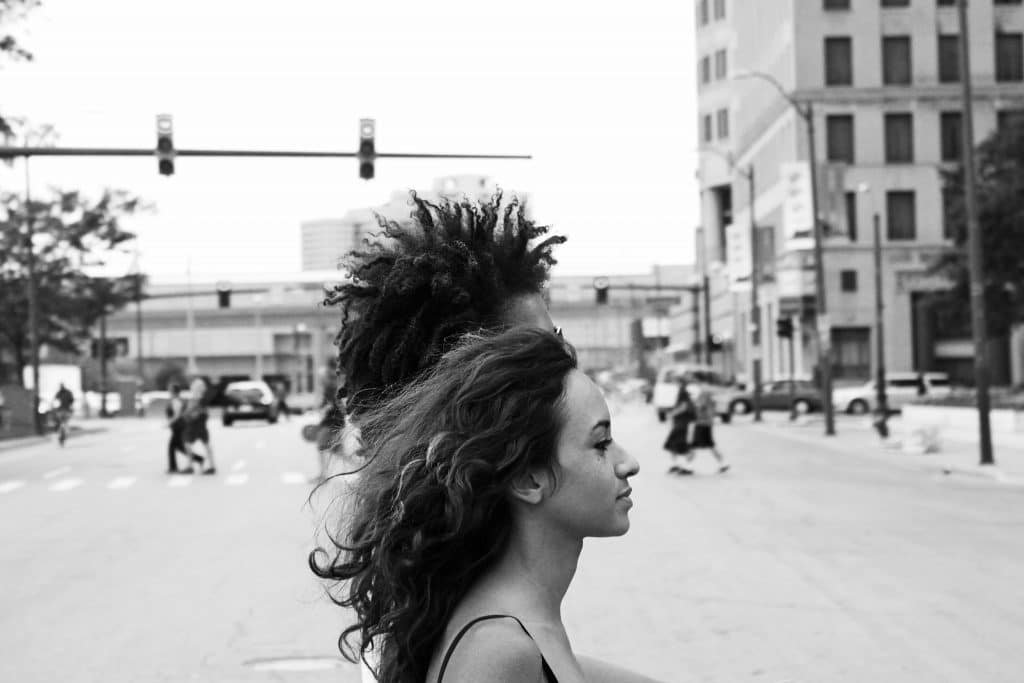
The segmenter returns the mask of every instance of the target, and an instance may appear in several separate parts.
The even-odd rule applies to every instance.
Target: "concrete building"
[[[873,2],[842,0],[697,0],[698,112],[702,222],[698,235],[698,256],[711,284],[712,331],[724,341],[714,360],[747,375],[751,364],[750,225],[753,211],[762,273],[759,302],[765,379],[789,374],[786,350],[774,335],[776,318],[793,315],[797,323],[796,374],[807,376],[815,372],[814,271],[807,126],[790,101],[812,106],[819,182],[819,216],[826,228],[824,260],[827,319],[836,376],[838,380],[867,378],[874,364],[874,311],[873,220],[881,222],[886,366],[891,370],[945,370],[966,381],[972,377],[972,348],[967,330],[942,325],[926,298],[950,283],[928,272],[935,257],[953,243],[944,219],[941,169],[956,164],[960,154],[959,26],[955,2],[948,0],[881,0]],[[976,142],[1024,112],[1024,5],[1006,0],[971,0],[969,21]],[[1019,336],[993,344],[993,375],[999,383],[1019,373],[1024,340]],[[672,341],[685,347],[687,324]],[[753,193],[745,174],[753,171]]]
[[[379,229],[372,210],[368,209],[358,209],[347,212],[341,219],[323,219],[306,221],[301,224],[302,271],[316,271],[337,270],[340,255],[359,247],[364,237]]]
[[[174,366],[189,375],[204,375],[214,381],[224,378],[264,377],[287,382],[297,393],[317,392],[337,349],[332,343],[340,328],[340,311],[322,305],[324,289],[344,280],[343,271],[306,272],[286,278],[256,282],[233,282],[229,306],[221,307],[216,282],[151,286],[139,312],[133,305],[108,317],[106,335],[118,352],[110,365],[110,378],[137,376],[140,347],[147,387],[152,387],[158,374]],[[685,266],[663,266],[645,274],[610,276],[607,304],[597,303],[593,277],[553,277],[547,295],[552,317],[577,349],[580,367],[587,370],[617,369],[635,371],[658,349],[667,344],[667,308],[681,293],[666,288],[690,281],[693,268]]]

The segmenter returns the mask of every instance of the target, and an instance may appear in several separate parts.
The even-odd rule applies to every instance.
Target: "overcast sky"
[[[105,185],[132,190],[157,205],[154,214],[130,221],[129,228],[140,234],[141,266],[157,280],[182,279],[189,261],[195,277],[225,278],[248,273],[286,274],[300,269],[299,223],[305,219],[340,216],[349,209],[384,203],[397,188],[428,188],[435,176],[479,172],[496,178],[503,187],[530,192],[536,217],[571,239],[559,249],[559,275],[647,272],[653,264],[693,262],[693,229],[699,219],[696,168],[695,68],[692,3],[684,0],[638,0],[626,4],[517,1],[508,3],[456,2],[200,0],[48,0],[17,28],[35,62],[3,66],[0,75],[3,113],[57,126],[61,146],[154,146],[156,113],[172,113],[176,147],[355,150],[360,116],[377,118],[377,152],[532,153],[533,161],[377,161],[374,181],[360,181],[355,160],[256,160],[178,159],[174,177],[159,176],[155,159],[33,159],[31,169],[34,192],[51,185],[97,192]],[[21,164],[0,171],[4,190],[21,191],[24,183]]]

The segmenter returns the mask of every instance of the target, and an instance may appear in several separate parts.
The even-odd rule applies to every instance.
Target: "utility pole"
[[[100,318],[100,342],[99,346],[100,366],[100,389],[101,393],[100,406],[100,417],[104,418],[108,417],[107,406],[108,375],[107,368],[107,347],[106,302],[106,290],[103,290],[104,301],[102,302],[103,306]]]
[[[995,465],[991,439],[987,331],[982,248],[976,198],[976,173],[974,155],[973,109],[972,83],[970,67],[969,30],[966,0],[957,0],[958,7],[960,35],[960,74],[962,86],[964,193],[967,227],[972,333],[974,345],[974,361],[979,427],[980,465]]]
[[[751,300],[750,329],[752,372],[754,389],[753,394],[753,402],[754,422],[762,422],[761,339],[761,321],[758,292],[760,274],[756,219],[755,212],[756,195],[755,184],[755,170],[752,162],[744,174],[748,182],[749,190],[751,276]]]
[[[808,136],[810,177],[811,187],[816,290],[816,314],[815,319],[818,338],[818,360],[825,417],[825,435],[830,436],[835,435],[834,409],[832,395],[830,326],[827,314],[826,300],[822,226],[818,211],[817,167],[813,105],[809,102],[805,106],[804,115]]]
[[[711,319],[710,310],[711,300],[709,282],[709,278],[705,273],[703,276],[702,286],[704,301],[704,318],[706,335],[702,341],[704,346],[705,356],[705,364],[710,366],[712,362],[712,355],[710,345],[711,333]]]
[[[884,302],[882,286],[883,280],[882,273],[880,217],[877,210],[873,213],[874,255],[875,316],[877,357],[876,364],[876,387],[878,410],[878,415],[875,425],[879,435],[884,439],[889,437],[889,431],[887,425],[888,410],[885,378],[886,374],[884,338]]]
[[[27,288],[30,359],[32,371],[33,413],[33,420],[36,433],[41,435],[43,431],[43,424],[39,414],[39,408],[41,400],[39,382],[39,361],[38,294],[35,267],[34,238],[34,220],[31,207],[30,178],[29,161],[26,156],[25,163],[25,208],[26,224],[25,241],[27,268]]]

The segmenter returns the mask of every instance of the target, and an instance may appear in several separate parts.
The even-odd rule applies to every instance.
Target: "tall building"
[[[812,108],[820,219],[824,227],[824,285],[835,376],[840,380],[867,378],[875,364],[873,220],[881,227],[886,365],[891,370],[945,370],[969,380],[973,361],[969,330],[943,325],[929,301],[929,294],[950,284],[928,269],[938,253],[952,245],[940,169],[955,166],[962,154],[958,16],[955,0],[696,0],[698,99],[702,224],[698,232],[698,259],[711,284],[711,331],[724,341],[715,361],[747,375],[751,364],[750,228],[752,207],[761,272],[759,301],[763,364],[765,379],[789,375],[788,351],[774,335],[777,318],[791,315],[796,322],[796,375],[816,373],[815,286],[807,123],[794,105]],[[1019,0],[973,0],[969,3],[970,59],[976,100],[974,107],[976,143],[1024,114],[1024,7]],[[1009,381],[1011,344],[1015,356],[1024,353],[1020,334],[994,352],[993,371],[997,381]]]
[[[368,209],[358,209],[347,212],[341,219],[324,219],[305,221],[301,225],[302,271],[334,270],[338,268],[340,257],[345,253],[359,246],[366,235],[377,229],[377,223],[372,211]]]

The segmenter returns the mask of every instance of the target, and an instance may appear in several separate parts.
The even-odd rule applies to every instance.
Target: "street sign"
[[[783,229],[787,240],[807,236],[813,229],[812,197],[810,167],[806,161],[781,163],[780,170],[784,191],[783,200]]]

